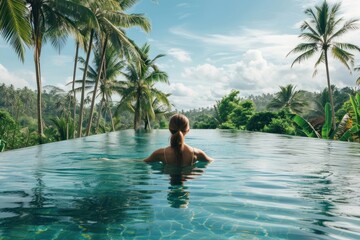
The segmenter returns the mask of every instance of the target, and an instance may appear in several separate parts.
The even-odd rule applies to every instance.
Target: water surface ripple
[[[176,169],[158,164],[145,164],[141,160],[155,149],[164,146],[169,140],[169,133],[165,129],[144,133],[138,133],[128,130],[0,153],[0,239],[217,239],[360,239],[360,149],[358,144],[270,134],[220,130],[192,130],[187,137],[188,144],[201,148],[217,160],[211,164],[197,164],[192,168]]]

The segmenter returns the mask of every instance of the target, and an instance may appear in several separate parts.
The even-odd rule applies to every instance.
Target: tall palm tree
[[[355,50],[360,51],[360,48],[354,44],[337,42],[336,40],[342,37],[345,33],[358,28],[357,24],[358,20],[354,19],[344,22],[344,18],[338,18],[340,3],[337,3],[332,6],[329,6],[326,0],[320,5],[316,6],[314,10],[310,8],[306,9],[305,14],[311,19],[308,21],[304,21],[301,27],[302,34],[298,36],[307,42],[298,44],[294,49],[290,51],[288,55],[292,53],[296,54],[299,53],[301,54],[293,61],[292,66],[297,62],[299,63],[313,56],[318,52],[321,54],[315,64],[315,70],[313,75],[316,75],[317,71],[317,66],[323,62],[325,65],[328,89],[329,93],[330,102],[332,110],[332,116],[333,128],[336,128],[334,105],[333,96],[331,89],[330,75],[329,73],[328,54],[330,50],[335,59],[339,60],[342,63],[350,70],[352,65],[354,64],[354,55],[347,50]]]
[[[96,97],[101,96],[99,111],[99,115],[98,122],[104,109],[103,108],[111,105],[112,97],[113,93],[116,93],[115,89],[117,85],[116,79],[125,65],[124,61],[120,59],[119,55],[118,50],[113,47],[106,48],[105,60],[103,66],[104,71],[101,71],[101,75],[99,78],[99,67],[102,61],[102,53],[99,47],[94,50],[95,55],[93,60],[94,66],[89,66],[87,75],[86,88],[89,89],[93,88],[97,80],[100,79],[100,87],[96,93],[90,92]],[[111,108],[105,108],[109,113],[111,121],[113,127]],[[84,61],[81,57],[81,62],[85,62]]]
[[[31,45],[31,29],[30,22],[25,18],[27,11],[26,2],[23,0],[0,0],[0,33],[4,36],[5,41],[9,42],[14,49],[17,54],[22,62],[24,62],[25,45]]]
[[[72,87],[71,92],[73,95],[72,117],[73,119],[73,132],[72,134],[74,139],[76,136],[76,109],[77,103],[75,87],[76,79],[77,64],[79,59],[79,49],[81,48],[85,50],[86,53],[87,51],[86,44],[88,41],[87,37],[89,37],[84,30],[87,27],[83,26],[77,26],[77,29],[73,29],[72,33],[76,43],[75,49],[75,53],[73,70]]]
[[[154,116],[154,110],[152,105],[154,96],[161,102],[168,104],[167,94],[166,94],[155,88],[155,83],[169,83],[167,74],[159,69],[155,63],[156,59],[165,56],[161,54],[152,59],[149,58],[149,54],[150,48],[149,44],[145,44],[142,48],[138,49],[141,57],[141,60],[140,64],[136,62],[130,62],[127,67],[124,75],[127,81],[120,81],[121,87],[118,88],[118,92],[123,97],[117,107],[118,111],[122,107],[126,106],[134,112],[134,129],[137,130],[140,126],[140,121],[142,118],[141,114],[145,112],[150,113]]]
[[[304,107],[308,105],[307,101],[305,100],[303,95],[303,91],[295,91],[296,87],[291,84],[290,84],[286,86],[280,86],[281,91],[275,94],[275,96],[267,106],[268,109],[284,109],[292,113],[297,113],[297,114],[301,113]]]
[[[34,58],[37,87],[38,130],[39,138],[39,143],[42,143],[43,130],[42,107],[42,86],[41,79],[40,58],[43,42],[50,40],[53,45],[60,48],[64,42],[69,29],[73,27],[75,23],[74,19],[81,19],[84,21],[92,22],[88,17],[89,10],[74,0],[66,0],[62,1],[50,0],[45,1],[41,0],[36,0],[10,1],[6,1],[1,1],[1,5],[0,24],[2,33],[5,35],[5,39],[11,41],[21,59],[23,59],[23,48],[21,41],[28,42],[28,36],[31,36],[31,44],[34,49]],[[18,23],[23,23],[23,27],[18,27]],[[8,13],[5,11],[11,11]]]
[[[98,42],[102,47],[100,47],[102,56],[100,64],[97,69],[99,73],[95,83],[90,111],[90,115],[86,131],[86,135],[89,135],[92,123],[96,94],[101,75],[105,61],[106,50],[109,43],[119,50],[119,53],[126,55],[136,55],[136,50],[131,40],[126,35],[122,28],[127,28],[135,26],[139,26],[146,32],[150,30],[150,23],[142,14],[125,14],[125,7],[129,7],[135,4],[137,1],[122,0],[120,1],[108,1],[106,7],[102,6],[102,8],[96,10],[96,14],[100,28],[98,33],[97,31],[97,38]]]

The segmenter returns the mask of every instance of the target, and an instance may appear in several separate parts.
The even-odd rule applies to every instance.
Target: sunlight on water
[[[159,163],[150,165],[143,163],[142,159],[156,149],[165,145],[170,140],[168,131],[160,130],[149,133],[136,133],[130,130],[0,153],[0,239],[230,239],[360,239],[360,149],[358,144],[338,142],[271,134],[214,130],[192,130],[187,137],[187,144],[201,148],[217,160],[209,165],[197,163],[193,168],[173,169]]]

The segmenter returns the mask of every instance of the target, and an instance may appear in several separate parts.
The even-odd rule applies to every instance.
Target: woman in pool
[[[210,162],[214,160],[201,150],[190,146],[185,143],[185,135],[190,131],[189,121],[187,117],[181,114],[176,114],[171,117],[169,124],[169,129],[171,133],[170,146],[163,148],[161,148],[153,152],[148,158],[144,159],[145,162],[158,162],[160,161],[166,164],[174,165],[183,167],[184,166],[191,166],[197,161]]]

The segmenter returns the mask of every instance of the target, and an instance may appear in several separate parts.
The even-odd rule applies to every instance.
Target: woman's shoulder
[[[149,162],[164,161],[164,152],[167,147],[163,148],[160,148],[156,150],[148,157],[144,159],[145,162]]]
[[[201,161],[212,162],[213,160],[213,158],[209,157],[204,151],[198,148],[192,147],[191,147],[193,150],[196,160]]]

